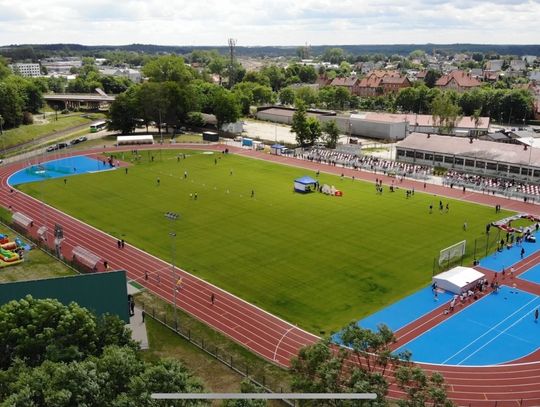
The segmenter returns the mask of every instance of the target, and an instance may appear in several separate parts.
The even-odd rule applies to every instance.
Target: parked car
[[[66,148],[70,145],[69,144],[64,142],[60,142],[62,143],[55,144],[48,147],[47,147],[46,151],[49,152],[50,152],[61,149]]]
[[[75,145],[88,140],[89,139],[85,136],[81,136],[81,137],[74,139],[69,142],[70,145]]]

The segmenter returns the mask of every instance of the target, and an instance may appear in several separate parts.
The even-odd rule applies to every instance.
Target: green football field
[[[305,170],[232,155],[186,152],[186,158],[177,159],[178,151],[149,152],[144,151],[126,175],[124,169],[70,177],[66,186],[61,179],[22,185],[20,189],[98,228],[168,261],[171,257],[170,222],[163,215],[169,210],[182,215],[176,223],[176,264],[189,271],[287,320],[315,333],[336,331],[351,321],[359,319],[401,298],[427,284],[431,280],[433,261],[440,250],[464,239],[472,240],[482,235],[486,224],[496,219],[493,208],[442,198],[444,204],[449,203],[449,211],[438,212],[439,197],[418,192],[408,200],[403,189],[391,194],[385,186],[383,195],[377,195],[373,184],[321,174],[319,182],[334,185],[345,193],[343,197],[332,197],[317,193],[303,195],[293,192],[293,179],[305,175],[316,175]],[[125,153],[124,161],[132,161],[132,153]],[[433,214],[429,214],[429,204],[434,204]],[[462,230],[466,220],[469,230]],[[507,216],[503,211],[497,218]]]

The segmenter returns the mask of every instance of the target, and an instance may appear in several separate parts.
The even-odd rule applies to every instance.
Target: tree
[[[285,74],[282,68],[275,65],[270,65],[268,66],[264,66],[261,70],[261,74],[265,75],[268,79],[273,91],[276,92],[282,88],[285,81]]]
[[[418,49],[409,53],[409,58],[414,59],[421,59],[425,58],[426,54],[425,51]]]
[[[288,87],[283,89],[282,89],[279,94],[279,99],[282,104],[287,105],[292,105],[294,102],[295,98],[295,94],[294,90]]]
[[[183,365],[175,361],[160,361],[153,363],[143,362],[132,348],[112,346],[104,349],[100,357],[91,356],[81,361],[73,361],[66,363],[53,362],[48,360],[36,367],[27,366],[20,359],[8,370],[0,372],[0,397],[3,401],[3,405],[32,406],[87,406],[91,407],[112,406],[116,407],[139,406],[156,407],[163,404],[159,401],[150,399],[150,394],[157,392],[201,392],[203,388],[198,379],[192,376]],[[193,406],[204,405],[200,401],[170,401],[166,405],[175,406]]]
[[[340,109],[344,109],[347,104],[349,103],[351,96],[351,92],[346,88],[342,86],[338,86],[335,91],[335,103]]]
[[[0,81],[12,74],[11,70],[10,70],[4,57],[0,56]]]
[[[108,127],[111,130],[119,130],[123,134],[127,134],[132,133],[135,128],[135,120],[140,109],[138,108],[136,99],[133,91],[123,93],[117,96],[110,107],[109,114],[110,121]]]
[[[298,70],[298,75],[302,83],[313,83],[316,81],[317,77],[317,73],[314,67],[309,65],[301,65],[299,71]]]
[[[309,106],[317,104],[318,100],[318,94],[317,90],[316,90],[311,87],[304,86],[296,89],[295,94],[295,104],[301,103]]]
[[[335,149],[339,136],[339,129],[337,125],[335,120],[331,120],[323,123],[322,126],[322,133],[324,134],[324,138],[327,148]]]
[[[297,103],[297,109],[293,115],[292,120],[291,130],[289,131],[296,133],[296,141],[300,146],[304,146],[308,144],[308,135],[309,131],[307,121],[307,117],[306,108],[303,103]]]
[[[103,91],[110,94],[119,94],[126,91],[132,84],[132,81],[128,78],[108,75],[106,76],[102,76],[100,80],[102,87]]]
[[[243,82],[252,82],[266,87],[270,87],[270,81],[268,77],[260,72],[252,71],[248,71],[245,75],[243,79]]]
[[[48,85],[49,90],[55,93],[62,93],[65,91],[67,84],[67,79],[64,77],[47,77]]]
[[[434,87],[437,80],[441,77],[441,73],[432,69],[429,69],[426,73],[426,75],[424,81],[427,87],[432,88]]]
[[[224,90],[215,96],[213,103],[213,110],[217,120],[217,128],[221,129],[222,125],[226,123],[235,123],[240,117],[240,107],[238,102],[234,94],[228,91]]]
[[[227,62],[226,61],[222,56],[218,55],[214,56],[208,65],[208,67],[209,71],[213,74],[217,74],[219,77],[220,83],[221,85],[221,78],[225,70]]]
[[[135,346],[130,340],[126,342],[127,333],[123,333],[118,339],[114,340],[110,337],[106,339],[99,337],[105,334],[103,330],[99,328],[101,324],[106,324],[109,328],[113,326],[109,320],[98,319],[86,309],[75,303],[71,303],[67,306],[54,299],[34,299],[30,295],[18,301],[12,301],[0,307],[0,318],[3,322],[0,326],[0,369],[7,369],[18,359],[23,359],[28,366],[37,366],[45,360],[62,361],[81,360],[90,355],[96,355],[101,353],[103,343],[120,343]],[[114,332],[120,332],[118,326]]]
[[[0,82],[0,115],[4,118],[5,128],[18,127],[22,122],[23,118],[24,100],[16,84],[10,81]]]
[[[436,372],[430,375],[426,374],[420,367],[405,365],[397,368],[395,374],[396,382],[398,387],[406,393],[407,399],[398,401],[397,404],[402,407],[419,407],[428,405],[436,407],[450,407],[454,405],[447,397],[443,376]]]
[[[334,64],[339,64],[346,59],[345,51],[343,49],[339,48],[330,48],[326,49],[322,56],[323,61],[328,61]]]
[[[148,62],[143,68],[144,75],[150,78],[150,81],[159,82],[164,82],[168,81],[177,82],[181,84],[186,84],[195,78],[194,71],[186,65],[183,58],[171,55],[169,56],[160,56]]]
[[[418,89],[415,87],[408,87],[400,90],[396,97],[396,107],[404,112],[413,112],[418,113]]]
[[[98,318],[87,310],[74,303],[63,305],[54,299],[36,299],[29,297],[0,306],[0,348],[3,352],[0,358],[0,399],[5,406],[78,406],[99,407],[104,406],[119,407],[138,406],[157,407],[163,404],[149,397],[156,392],[202,392],[203,386],[183,365],[175,361],[144,362],[137,353],[138,344],[132,341],[130,333],[118,317],[107,315]],[[196,406],[205,404],[197,401],[170,401],[169,406]]]
[[[128,403],[124,404],[125,406],[134,405],[142,407],[157,407],[163,405],[159,401],[151,400],[150,395],[157,392],[166,393],[197,393],[202,392],[204,388],[198,379],[194,378],[190,372],[181,363],[171,360],[165,360],[151,365],[147,365],[144,371],[130,381],[129,388],[127,392],[128,399],[132,404]],[[179,406],[204,405],[204,403],[197,401],[190,402],[182,401],[173,402],[169,402],[168,405]]]
[[[392,353],[391,346],[396,340],[392,331],[384,325],[379,325],[377,332],[359,327],[354,322],[341,331],[340,336],[344,347],[338,347],[332,344],[328,338],[303,348],[299,352],[298,356],[291,361],[292,391],[320,393],[372,392],[377,394],[377,399],[370,405],[377,406],[387,406],[386,396],[389,386],[388,380],[394,379],[400,389],[407,395],[408,399],[399,401],[397,405],[420,407],[425,405],[444,406],[453,406],[447,398],[443,377],[435,372],[429,377],[419,368],[410,364],[410,354],[406,352],[397,355]],[[335,406],[348,405],[341,402],[334,402]]]
[[[307,120],[307,131],[306,135],[307,135],[306,139],[307,145],[312,146],[321,138],[322,134],[321,124],[320,123],[316,118],[312,117],[308,117]]]
[[[431,106],[434,125],[439,127],[439,131],[442,133],[451,133],[461,113],[461,109],[452,99],[452,95],[449,91],[445,93],[441,94],[434,99]]]

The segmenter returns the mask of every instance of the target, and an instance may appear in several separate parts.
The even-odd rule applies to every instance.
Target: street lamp
[[[174,212],[167,212],[163,215],[171,221],[171,232],[168,233],[171,238],[171,263],[172,269],[171,269],[174,282],[174,311],[175,329],[178,330],[177,319],[177,291],[179,287],[178,284],[179,280],[177,277],[176,270],[174,265],[175,261],[175,242],[176,234],[174,224],[177,219],[181,216]]]

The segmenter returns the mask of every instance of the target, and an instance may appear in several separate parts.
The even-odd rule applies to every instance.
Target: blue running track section
[[[540,239],[537,239],[537,241],[532,243],[530,242],[523,242],[521,246],[514,245],[512,248],[508,249],[504,248],[502,252],[497,252],[479,261],[481,266],[496,272],[501,272],[503,267],[508,268],[521,260],[520,252],[522,247],[525,249],[525,257],[529,256],[540,249]]]
[[[519,275],[519,278],[525,280],[538,284],[540,284],[540,264],[531,268],[526,272]]]
[[[445,321],[398,349],[397,352],[408,350],[412,352],[413,361],[439,364],[462,365],[491,365],[505,363],[527,355],[540,348],[540,322],[534,322],[534,311],[540,307],[540,297],[506,286],[502,286],[500,292],[490,294],[461,311],[449,316]]]
[[[357,322],[359,326],[376,331],[378,325],[383,323],[395,332],[396,331],[451,300],[452,295],[446,292],[438,293],[438,301],[435,301],[431,286],[428,286],[407,297]],[[340,343],[340,338],[339,333],[332,338],[336,343]]]
[[[13,186],[33,182],[56,178],[64,178],[70,176],[99,171],[110,170],[111,168],[108,164],[98,160],[84,156],[74,156],[46,162],[23,169],[15,173],[9,178],[8,183]]]

